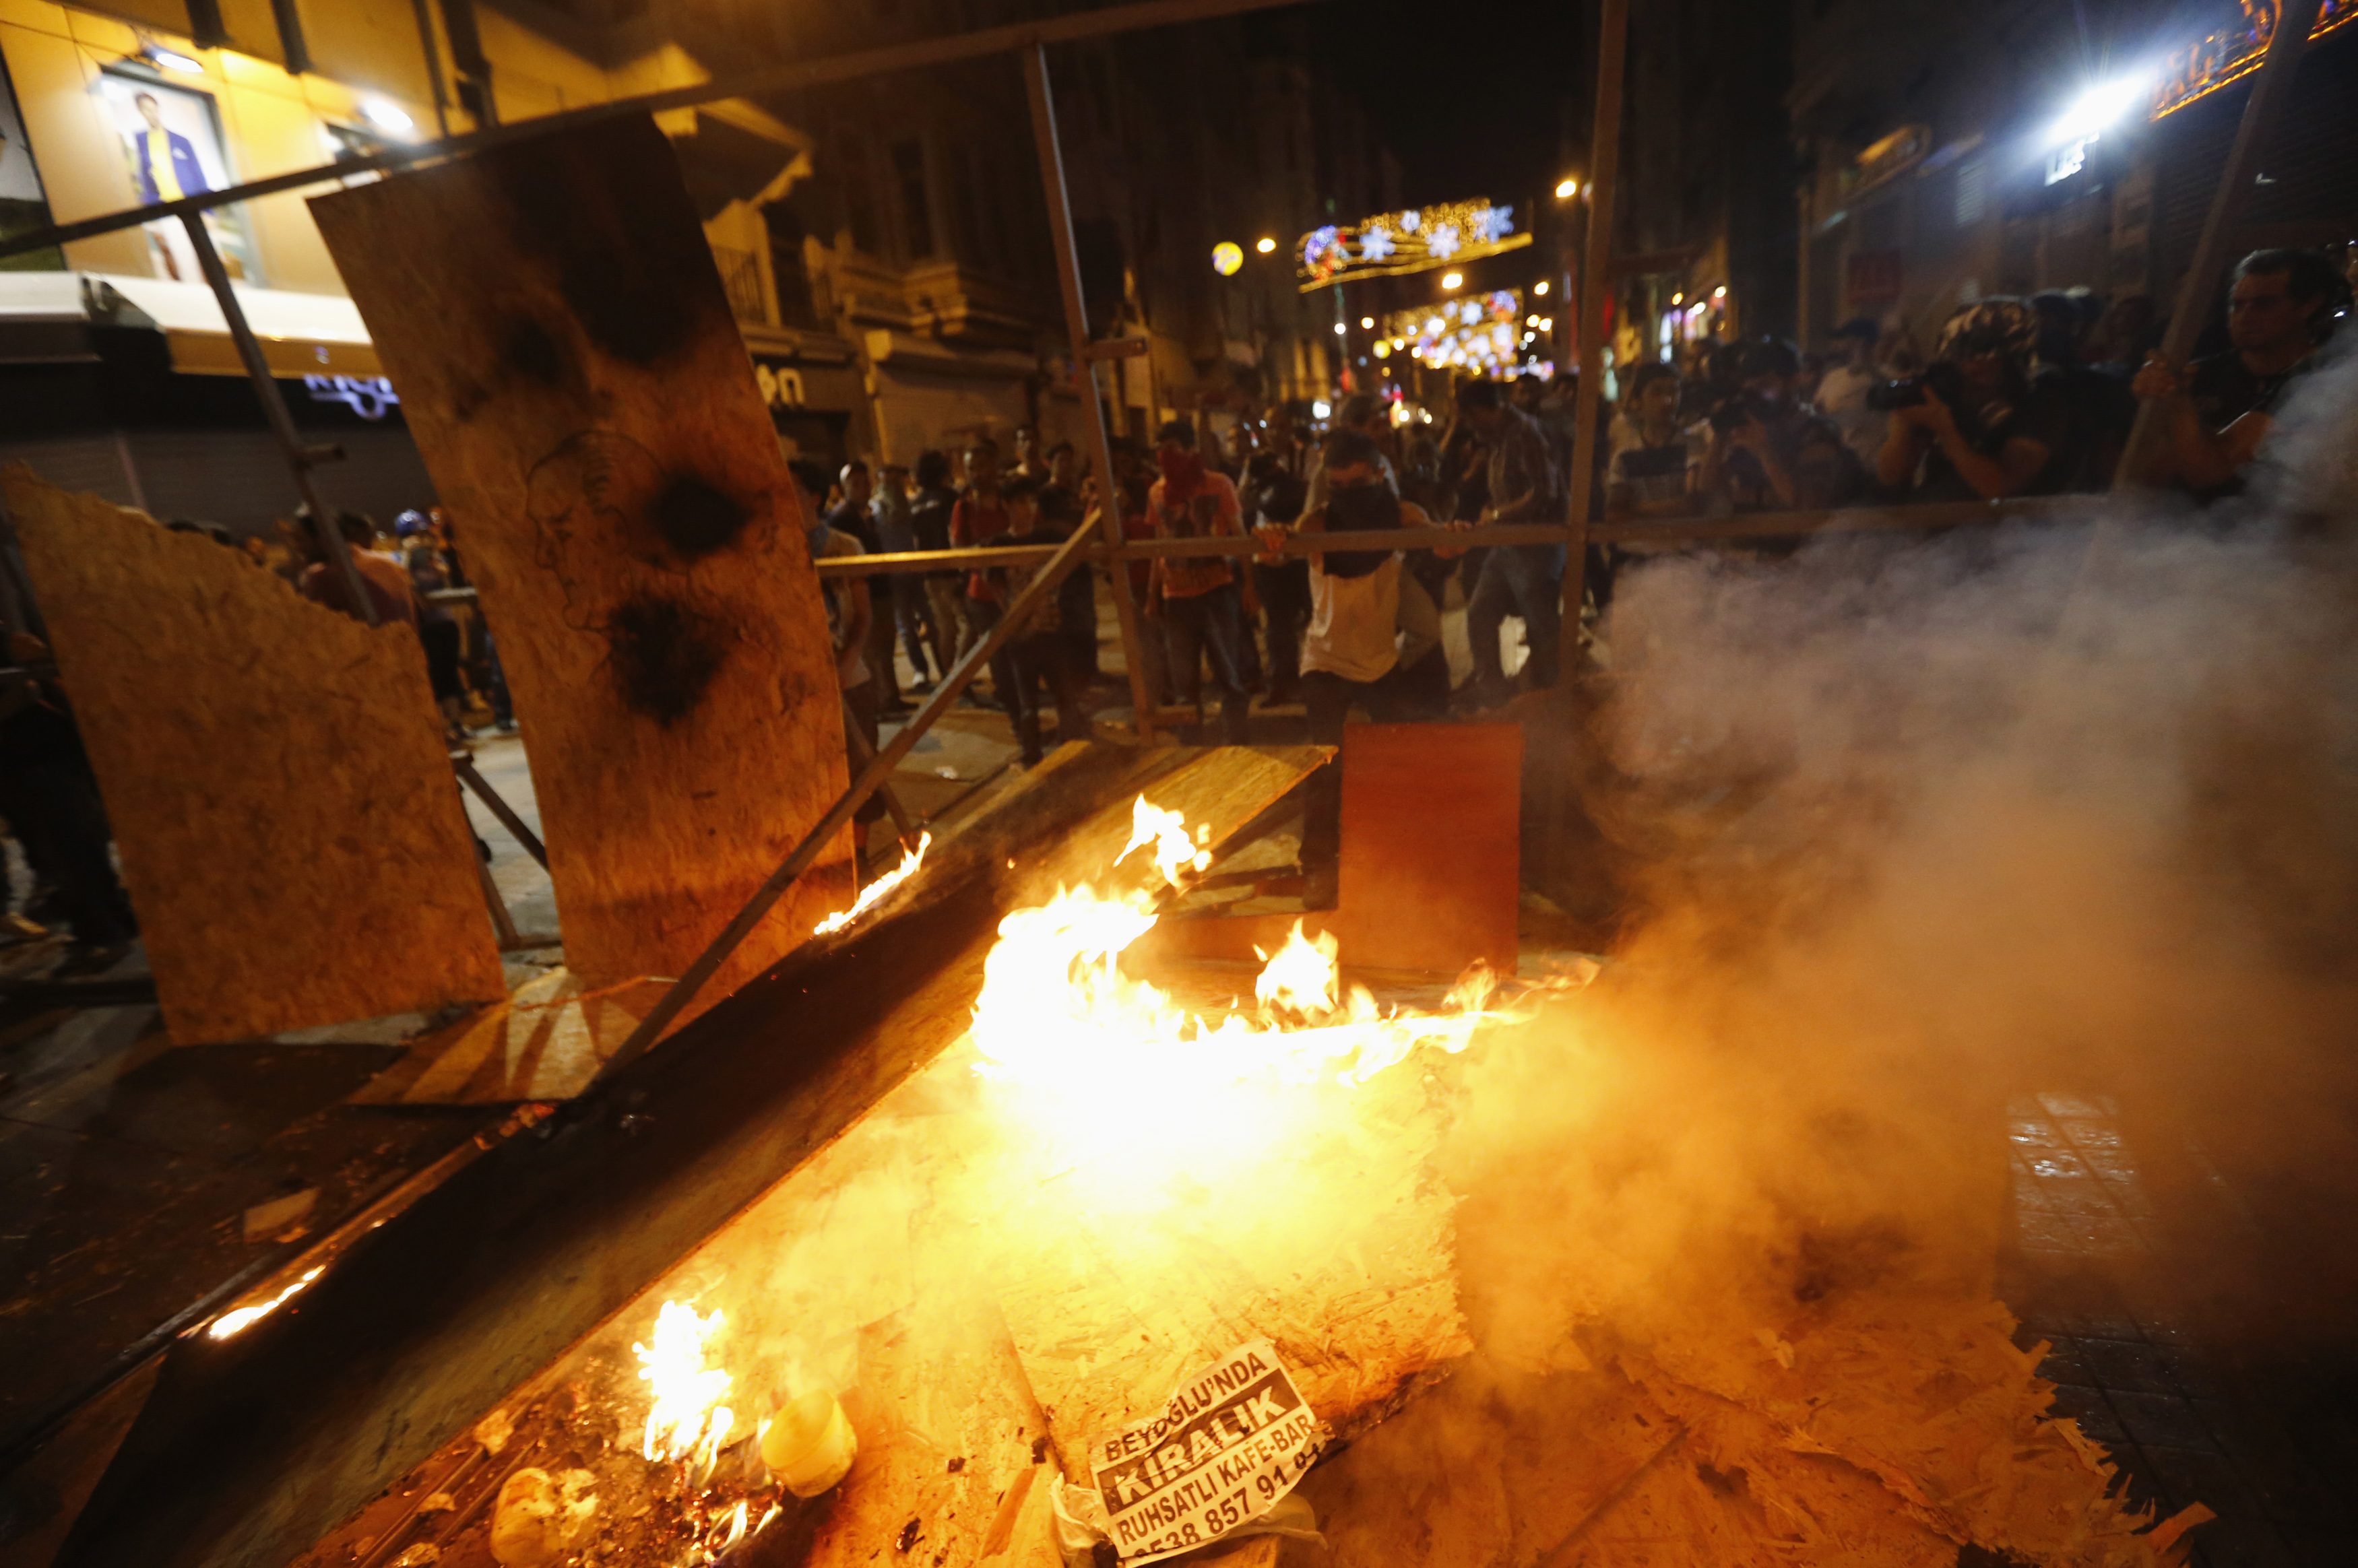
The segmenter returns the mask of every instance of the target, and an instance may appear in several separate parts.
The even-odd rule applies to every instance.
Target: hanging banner
[[[1515,232],[1512,208],[1477,199],[1375,215],[1350,225],[1327,225],[1309,232],[1297,242],[1301,293],[1364,277],[1411,274],[1456,265],[1526,246],[1533,240],[1529,232]]]

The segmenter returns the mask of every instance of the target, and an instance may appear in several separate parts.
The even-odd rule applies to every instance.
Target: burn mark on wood
[[[715,266],[666,139],[649,118],[635,116],[519,146],[487,165],[515,215],[512,230],[549,270],[553,283],[592,344],[617,359],[645,367],[679,353],[708,332],[733,330]],[[605,196],[616,187],[676,208],[658,215],[627,210]]]
[[[752,517],[752,512],[734,498],[699,477],[685,474],[673,476],[650,509],[650,522],[674,551],[686,561],[694,562],[734,544]]]
[[[672,597],[643,591],[616,605],[605,630],[611,650],[610,663],[620,694],[627,707],[668,729],[697,708],[727,658],[730,639],[726,625]]]
[[[896,1541],[896,1549],[904,1554],[913,1550],[922,1534],[921,1519],[913,1516],[903,1526]]]
[[[525,314],[512,318],[503,330],[500,357],[502,364],[515,377],[546,385],[558,385],[568,380],[572,367],[569,355],[565,347],[540,320]]]

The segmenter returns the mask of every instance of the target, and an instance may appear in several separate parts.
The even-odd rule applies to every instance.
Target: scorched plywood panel
[[[530,753],[570,968],[590,988],[683,971],[847,784],[836,669],[800,509],[745,351],[670,147],[649,118],[635,117],[553,135],[316,199],[311,207],[402,400],[496,634]],[[705,994],[715,999],[777,959],[849,893],[849,831],[741,946]]]
[[[200,535],[171,532],[100,498],[58,491],[15,465],[0,480],[109,814],[169,1032],[177,1043],[223,1041],[504,995],[500,958],[472,860],[476,851],[449,763],[416,633],[401,624],[373,628],[302,599],[283,580]]]

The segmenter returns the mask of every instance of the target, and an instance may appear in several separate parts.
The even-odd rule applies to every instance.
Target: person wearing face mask
[[[1448,696],[1445,655],[1440,650],[1438,611],[1421,582],[1404,571],[1399,551],[1379,549],[1322,552],[1307,557],[1313,612],[1302,643],[1300,687],[1313,744],[1341,746],[1355,706],[1379,723],[1437,716]],[[1386,481],[1381,452],[1368,434],[1346,427],[1329,434],[1321,447],[1327,484],[1325,505],[1304,514],[1297,527],[1303,535],[1389,531],[1433,525],[1422,508],[1402,501]],[[1333,903],[1339,859],[1340,758],[1310,775],[1301,850],[1306,903],[1317,908]],[[1259,531],[1272,554],[1283,544],[1288,530],[1271,524]]]
[[[2018,298],[1994,297],[1957,310],[1942,328],[1930,369],[1922,377],[1892,384],[1881,396],[1892,406],[1889,430],[1877,461],[1877,480],[1887,488],[1904,487],[1910,501],[1952,502],[2057,493],[2077,461],[2072,439],[2073,416],[2065,395],[2050,377],[2034,374],[2039,331],[2036,315]]]
[[[1164,631],[1175,700],[1201,710],[1201,669],[1208,654],[1220,700],[1224,738],[1230,744],[1245,743],[1248,705],[1238,576],[1230,557],[1222,556],[1178,557],[1157,557],[1150,581],[1147,612]],[[1156,460],[1160,475],[1149,492],[1148,508],[1158,537],[1241,536],[1240,507],[1232,481],[1208,469],[1197,449],[1196,430],[1187,421],[1174,419],[1159,429]]]

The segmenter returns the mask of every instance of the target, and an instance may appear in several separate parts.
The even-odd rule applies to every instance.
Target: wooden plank
[[[1337,934],[1345,960],[1376,969],[1455,973],[1479,957],[1501,974],[1512,974],[1516,963],[1522,729],[1514,724],[1435,725],[1353,725],[1342,752],[1343,792]]]
[[[475,849],[449,770],[418,640],[406,625],[374,628],[299,598],[285,582],[200,535],[174,533],[95,497],[65,493],[12,464],[0,480],[110,816],[169,1033],[177,1044],[231,1040],[504,995],[499,956],[474,871]]]
[[[847,785],[832,654],[798,503],[673,152],[644,115],[522,141],[481,156],[316,198],[311,209],[404,401],[405,416],[454,516],[525,726],[570,967],[591,989],[685,968]],[[722,995],[775,962],[851,891],[851,836],[847,830],[725,965],[707,995]]]

